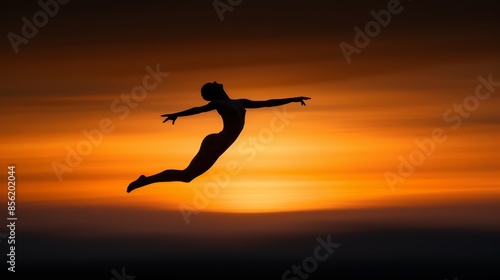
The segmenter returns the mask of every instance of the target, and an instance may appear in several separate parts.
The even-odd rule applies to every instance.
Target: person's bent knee
[[[187,172],[185,172],[182,177],[182,181],[186,183],[188,183],[195,179],[197,176],[197,175]]]
[[[192,181],[194,178],[188,177],[186,177],[182,179],[182,182],[188,183]]]

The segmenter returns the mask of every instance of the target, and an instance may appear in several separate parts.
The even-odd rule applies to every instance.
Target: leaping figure
[[[219,113],[223,121],[223,130],[218,133],[209,135],[205,137],[198,152],[186,169],[182,170],[169,169],[154,175],[148,176],[143,175],[128,185],[127,192],[130,192],[136,189],[153,183],[174,181],[189,182],[204,173],[213,166],[217,160],[234,142],[240,134],[244,126],[246,109],[279,106],[294,102],[300,102],[302,106],[306,105],[304,100],[309,100],[309,97],[299,97],[280,99],[273,99],[265,101],[254,101],[246,99],[240,99],[234,100],[229,98],[222,85],[216,82],[211,83],[206,83],[201,89],[201,94],[204,100],[209,101],[206,105],[171,114],[164,114],[160,116],[165,118],[164,123],[171,120],[173,125],[178,117],[188,116],[215,110]]]

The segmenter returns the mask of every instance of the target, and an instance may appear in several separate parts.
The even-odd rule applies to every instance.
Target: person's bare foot
[[[144,183],[144,179],[147,177],[143,175],[141,175],[138,179],[129,184],[128,188],[127,189],[127,193],[131,193],[130,192],[145,185]]]

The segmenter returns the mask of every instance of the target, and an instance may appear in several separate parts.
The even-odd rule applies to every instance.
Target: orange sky
[[[374,54],[358,66],[347,65],[344,61],[309,59],[293,61],[293,53],[307,49],[325,52],[327,48],[317,45],[301,45],[297,41],[295,46],[270,63],[226,65],[219,67],[180,67],[182,59],[173,59],[171,54],[152,53],[140,55],[124,62],[125,54],[114,53],[108,62],[102,57],[72,56],[71,49],[54,60],[47,57],[21,57],[30,62],[24,69],[3,70],[4,87],[19,94],[4,99],[6,106],[0,120],[8,137],[1,144],[3,158],[17,166],[20,187],[18,199],[25,203],[56,202],[65,203],[131,205],[176,209],[181,205],[193,206],[194,195],[215,181],[212,176],[229,172],[227,164],[238,164],[239,174],[229,176],[230,184],[220,189],[202,210],[232,212],[258,212],[333,209],[369,204],[383,197],[402,194],[434,192],[445,201],[448,192],[498,190],[499,151],[497,147],[499,98],[496,91],[455,130],[442,117],[444,112],[474,93],[480,75],[493,74],[493,80],[499,80],[498,67],[487,61],[467,61],[447,62],[437,65],[427,61],[416,62],[415,67],[395,72],[390,70],[399,60],[385,57],[383,64],[371,69],[364,68],[382,58]],[[129,194],[125,192],[127,184],[141,174],[149,175],[171,168],[184,168],[195,154],[204,136],[221,130],[221,120],[215,112],[179,119],[174,126],[162,123],[161,114],[179,111],[204,104],[198,90],[204,82],[214,80],[223,83],[229,95],[234,98],[248,98],[258,100],[299,96],[312,96],[307,107],[291,104],[277,110],[285,110],[294,117],[282,122],[272,109],[248,110],[246,127],[240,137],[211,170],[191,183],[159,183]],[[448,138],[445,142],[436,144],[435,152],[426,159],[405,182],[397,184],[393,193],[384,176],[385,172],[397,173],[399,155],[406,157],[416,148],[414,141],[429,138],[434,128],[442,128]],[[67,146],[75,150],[78,144],[86,139],[81,130],[96,130],[103,118],[109,118],[115,127],[113,132],[103,134],[103,140],[70,171],[64,173],[60,183],[52,166],[54,162],[66,164]],[[156,64],[170,75],[142,101],[121,120],[122,112],[110,109],[113,101],[142,83],[148,65],[154,68]],[[190,55],[188,47],[175,56]],[[213,59],[199,57],[202,66]],[[227,57],[237,57],[237,51],[225,53]],[[25,75],[30,78],[28,83],[20,83]],[[418,200],[410,196],[405,196],[405,200]],[[274,57],[273,50],[266,54]],[[357,74],[349,76],[344,71]]]
[[[369,14],[347,5],[344,11],[336,9],[307,13],[295,5],[278,22],[273,15],[263,15],[258,29],[253,20],[254,7],[249,4],[231,24],[222,24],[200,10],[194,9],[182,16],[168,9],[164,25],[155,23],[155,13],[134,21],[120,15],[108,16],[105,10],[93,10],[94,21],[80,25],[81,15],[70,9],[39,36],[22,47],[20,53],[3,52],[0,72],[2,96],[0,121],[3,134],[0,149],[4,165],[14,163],[17,167],[19,201],[27,204],[68,203],[86,206],[100,204],[128,207],[144,206],[165,209],[178,209],[179,205],[192,206],[196,193],[215,183],[214,174],[229,174],[227,165],[237,165],[239,172],[229,175],[228,187],[218,189],[202,210],[229,212],[264,212],[335,209],[373,205],[389,197],[399,196],[408,203],[425,203],[419,193],[433,193],[442,204],[457,196],[498,194],[500,183],[498,176],[500,152],[498,148],[500,91],[496,90],[463,120],[459,128],[453,130],[458,114],[452,112],[453,121],[443,120],[443,114],[475,93],[479,76],[500,80],[498,46],[489,41],[492,33],[488,17],[471,14],[471,24],[464,27],[459,14],[450,14],[447,22],[428,18],[425,22],[417,20],[425,6],[408,7],[406,19],[397,20],[348,64],[338,47],[341,41],[352,42],[353,26],[367,22]],[[162,123],[160,115],[203,105],[199,89],[206,81],[222,82],[230,97],[260,100],[310,95],[307,108],[292,103],[281,109],[295,116],[283,122],[272,109],[248,110],[246,127],[240,137],[208,172],[190,183],[160,183],[126,194],[126,186],[141,174],[149,175],[171,168],[183,169],[196,153],[204,136],[221,130],[221,120],[215,112],[179,119],[174,126]],[[399,155],[407,158],[417,147],[414,141],[428,139],[435,128],[440,128],[447,137],[406,180],[391,187],[384,176],[388,171],[398,175]],[[68,148],[74,150],[87,139],[82,131],[95,131],[103,119],[108,119],[114,128],[86,155],[58,180],[53,164],[67,165]],[[148,66],[171,74],[133,108],[120,98],[142,83]],[[69,39],[58,37],[68,30],[78,35]],[[18,18],[13,17],[7,26],[16,31]]]
[[[460,279],[480,273],[494,276],[498,262],[500,194],[500,50],[498,10],[492,1],[363,0],[359,1],[227,1],[77,1],[43,0],[39,1],[6,1],[2,16],[0,51],[0,170],[0,205],[8,206],[8,165],[16,165],[15,216],[0,233],[0,248],[11,263],[14,250],[18,273],[91,279],[98,277],[147,279],[164,275],[179,279],[206,278],[213,274],[219,279],[306,279],[305,274],[285,274],[302,268],[318,279],[350,279],[376,275],[384,279]],[[152,175],[167,169],[184,169],[195,156],[204,137],[222,130],[222,120],[216,111],[176,119],[175,126],[160,116],[207,104],[199,91],[206,82],[222,83],[230,98],[260,100],[308,96],[307,107],[294,103],[274,108],[247,109],[245,127],[236,141],[207,172],[189,182],[156,183],[127,193],[127,186],[141,175]],[[332,242],[342,244],[328,260],[317,255],[320,245],[331,255]],[[25,21],[41,21],[48,8],[47,22],[32,31]],[[222,17],[216,5],[233,5]],[[355,46],[348,60],[341,46]],[[401,7],[397,14],[389,5]],[[16,44],[11,38],[23,38]]]

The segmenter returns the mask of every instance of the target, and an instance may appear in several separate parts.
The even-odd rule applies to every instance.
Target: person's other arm
[[[300,102],[302,106],[306,105],[304,101],[304,100],[308,100],[311,98],[307,97],[293,97],[295,98],[274,99],[272,99],[264,101],[255,101],[247,99],[243,99],[237,100],[242,103],[245,108],[255,108],[270,107],[279,106],[295,102]]]
[[[190,109],[175,113],[171,114],[164,114],[160,116],[162,117],[166,117],[166,119],[162,122],[164,123],[169,120],[172,120],[172,124],[174,124],[177,118],[177,117],[181,117],[193,115],[202,113],[210,111],[215,109],[215,107],[213,103],[212,102],[200,107],[194,107]]]

